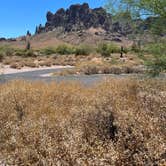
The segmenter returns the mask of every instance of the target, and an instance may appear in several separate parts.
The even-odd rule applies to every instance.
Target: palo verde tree
[[[166,1],[164,0],[108,0],[108,3],[106,4],[106,8],[110,10],[113,15],[117,15],[117,14],[130,12],[131,15],[135,17],[141,17],[146,15],[147,16],[158,16],[164,18],[166,18]]]
[[[106,7],[112,14],[114,19],[119,18],[125,19],[129,20],[130,17],[133,20],[139,19],[143,20],[145,18],[153,18],[152,24],[151,25],[149,31],[155,39],[157,39],[154,44],[150,47],[149,48],[148,52],[152,55],[153,55],[152,59],[149,60],[145,63],[150,71],[155,76],[164,71],[166,71],[166,55],[165,48],[166,40],[160,40],[162,36],[166,35],[166,0],[108,0],[106,6]]]
[[[158,35],[165,34],[166,32],[166,0],[107,0],[107,4],[105,6],[107,10],[109,10],[115,19],[118,17],[118,18],[122,18],[123,21],[124,19],[124,18],[129,20],[130,19],[141,19],[151,17],[156,18],[158,19],[154,20],[152,25],[151,26],[151,31],[153,34],[154,35]]]

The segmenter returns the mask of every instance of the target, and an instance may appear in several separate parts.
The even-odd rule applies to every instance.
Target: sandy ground
[[[0,65],[0,74],[12,74],[26,72],[34,71],[51,69],[61,69],[66,68],[70,68],[73,66],[59,66],[55,65],[50,67],[40,67],[36,68],[24,67],[20,69],[14,69],[9,67],[11,66],[7,65],[2,65],[4,66]]]

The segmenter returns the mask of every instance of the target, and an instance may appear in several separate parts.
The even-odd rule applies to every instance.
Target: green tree
[[[142,17],[143,15],[152,16],[159,16],[163,18],[166,18],[166,1],[164,0],[108,0],[106,6],[107,9],[110,10],[113,15],[115,15],[121,13],[129,12],[131,13],[133,17]]]
[[[166,33],[166,0],[108,0],[106,7],[112,13],[114,18],[118,16],[123,16],[127,14],[125,13],[129,13],[132,19],[141,19],[151,17],[151,19],[149,31],[152,35],[154,38],[156,43],[153,43],[152,47],[148,48],[148,53],[152,55],[153,57],[152,59],[144,61],[148,69],[153,76],[155,76],[161,73],[166,71],[166,61],[165,42],[161,40],[162,39],[158,36],[165,35]],[[125,17],[128,19],[130,18]]]
[[[106,9],[110,11],[115,19],[118,17],[118,19],[120,18],[123,20],[131,20],[130,17],[133,19],[141,19],[149,17],[153,17],[156,18],[152,23],[150,28],[151,32],[155,35],[161,35],[166,33],[166,0],[107,0],[107,4],[105,5]]]
[[[148,72],[149,72],[151,76],[158,76],[161,72],[165,72],[166,70],[166,42],[162,42],[164,43],[159,43],[148,45],[148,49],[147,47],[146,52],[152,55],[152,57],[149,61],[149,59],[145,59],[145,65],[147,66]]]

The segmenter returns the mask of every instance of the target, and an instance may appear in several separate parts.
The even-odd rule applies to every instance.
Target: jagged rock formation
[[[101,7],[99,8],[91,9],[87,3],[83,3],[82,5],[78,4],[72,5],[66,10],[62,8],[60,9],[54,14],[51,12],[47,12],[46,19],[47,17],[47,21],[44,26],[40,25],[36,27],[35,35],[32,35],[28,30],[26,35],[16,38],[4,39],[6,38],[0,38],[0,42],[4,43],[7,42],[26,42],[28,36],[37,46],[36,42],[40,46],[47,45],[54,45],[55,43],[59,43],[64,42],[74,44],[92,44],[96,45],[97,43],[114,41],[128,45],[133,42],[131,40],[136,40],[142,36],[142,39],[150,41],[152,37],[148,31],[154,23],[164,24],[162,26],[166,26],[165,20],[159,22],[158,18],[152,18],[150,17],[144,20],[138,19],[140,20],[132,20],[132,18],[125,17],[119,18],[115,21],[112,20],[112,15],[106,12],[106,10]],[[161,32],[159,28],[159,33],[166,37],[165,31]]]
[[[99,28],[99,27],[107,31],[110,31],[112,28],[112,19],[111,14],[107,13],[106,10],[100,7],[101,8],[90,9],[88,4],[86,3],[85,3],[81,5],[80,4],[72,5],[68,8],[70,9],[65,10],[62,8],[60,9],[54,14],[50,12],[47,13],[47,21],[44,27],[42,25],[38,25],[40,26],[36,28],[36,33],[38,33],[50,31],[58,27],[63,27],[66,32],[81,30],[88,29],[92,27],[95,28]]]

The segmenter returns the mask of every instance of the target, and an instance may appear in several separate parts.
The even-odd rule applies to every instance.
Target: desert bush
[[[11,59],[4,59],[3,62],[4,65],[9,65],[14,61]]]
[[[89,64],[85,65],[87,64],[85,64],[81,66],[80,67],[79,69],[81,73],[83,73],[87,75],[95,74],[99,74],[99,65],[91,63]]]
[[[75,48],[75,55],[89,55],[92,51],[92,50],[89,46],[85,45],[81,45],[81,46]]]
[[[30,61],[26,61],[28,62],[24,62],[24,65],[28,67],[31,67],[34,68],[39,66],[34,63],[35,62]]]
[[[48,59],[48,60],[43,61],[39,62],[39,66],[45,66],[49,67],[53,65],[53,62],[52,61]]]
[[[25,65],[17,62],[13,62],[15,63],[11,63],[10,66],[12,68],[16,69],[20,69]]]
[[[157,55],[165,54],[166,56],[166,48],[165,50],[166,46],[166,42],[162,41],[164,42],[153,43],[149,43],[145,45],[143,49],[144,51],[145,52],[149,54],[153,54],[154,55],[159,54]]]
[[[144,73],[144,70],[143,69],[132,66],[124,65],[125,66],[121,65],[110,65],[109,63],[105,63],[101,64],[95,63],[89,62],[91,63],[85,62],[87,63],[82,63],[75,67],[77,68],[73,69],[75,70],[75,73],[79,73],[88,75],[97,74],[121,74],[138,73]]]
[[[147,67],[148,71],[150,74],[150,75],[154,76],[158,76],[161,72],[165,72],[166,70],[166,42],[162,42],[164,43],[159,43],[147,45],[145,48],[145,51],[150,54],[152,54],[152,56],[149,60],[149,57],[148,59],[144,59],[145,63],[145,64]]]
[[[62,44],[64,45],[59,45],[56,49],[56,53],[63,55],[73,54],[75,50],[74,47],[72,47],[68,45]]]
[[[15,56],[28,57],[36,57],[37,56],[37,52],[35,52],[35,51],[31,49],[32,50],[21,49],[17,49],[14,54]]]
[[[117,66],[118,67],[114,66],[111,66],[113,67],[109,68],[109,74],[123,74],[123,72],[122,68]]]
[[[122,52],[126,54],[130,51],[130,48],[124,47],[123,48]]]
[[[1,52],[0,55],[0,61],[1,63],[4,58],[4,56]]]
[[[26,50],[24,49],[17,49],[15,52],[15,56],[24,56],[26,52]]]
[[[76,73],[77,72],[73,69],[66,69],[53,73],[54,76],[62,76],[75,75]]]
[[[49,55],[57,53],[56,52],[56,48],[50,47],[40,50],[41,54],[45,55]]]
[[[26,57],[36,57],[38,55],[32,50],[26,50],[23,56]]]
[[[110,50],[109,52],[108,45],[105,43],[101,44],[100,44],[97,49],[97,52],[101,54],[102,56],[107,57],[111,55]]]
[[[109,43],[108,46],[108,50],[112,53],[120,53],[121,51],[119,47],[117,45],[113,43]]]
[[[101,54],[101,55],[105,57],[109,57],[112,53],[120,53],[120,48],[114,44],[112,43],[101,43],[103,44],[99,44],[97,50],[97,52]]]
[[[165,112],[166,88],[165,81],[153,80],[116,79],[112,79],[89,88],[76,83],[51,83],[47,84],[39,82],[15,81],[0,85],[0,149],[0,160],[3,165],[56,165],[57,163],[60,165],[165,165],[165,159]]]
[[[134,74],[139,73],[144,73],[144,69],[136,67],[130,66],[122,66],[122,72],[126,74],[127,74],[136,73]]]
[[[136,53],[140,53],[141,51],[140,47],[137,45],[139,44],[133,43],[130,49],[131,51]]]
[[[0,51],[1,57],[2,55],[5,56],[12,56],[14,54],[15,50],[12,48],[8,46],[2,46],[0,47]]]

